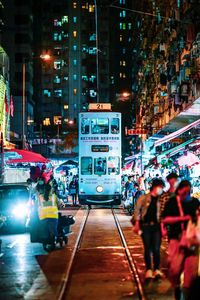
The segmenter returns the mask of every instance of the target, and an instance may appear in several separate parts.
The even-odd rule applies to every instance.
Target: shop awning
[[[159,139],[155,141],[154,145],[155,147],[161,145],[166,142],[180,135],[194,127],[199,126],[200,124],[200,98],[199,98],[193,102],[190,106],[180,113],[173,119],[159,132],[157,134],[161,135]],[[162,137],[163,134],[165,136],[163,137]]]
[[[14,149],[13,150],[9,150],[4,152],[4,159],[7,164],[14,163],[45,163],[51,161],[45,158],[40,154],[26,150],[22,150]]]
[[[177,146],[167,150],[163,152],[159,155],[157,156],[158,160],[162,159],[163,157],[168,155],[172,153],[174,153],[174,155],[183,148],[184,149],[186,148],[184,147],[190,144],[194,141],[195,141],[195,138],[193,138]]]
[[[163,144],[164,143],[165,143],[171,140],[172,139],[173,139],[187,131],[199,125],[200,123],[200,117],[198,120],[178,130],[160,139],[156,141],[154,145],[155,145],[155,147]]]

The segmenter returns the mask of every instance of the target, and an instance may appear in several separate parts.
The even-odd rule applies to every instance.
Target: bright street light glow
[[[123,98],[124,96],[125,98],[130,96],[130,93],[126,92],[123,92],[122,94]]]
[[[73,120],[69,120],[68,122],[69,124],[73,124],[74,123]]]
[[[48,54],[44,54],[46,55],[40,55],[40,57],[44,60],[50,60],[51,56]]]
[[[12,212],[15,217],[20,218],[24,218],[28,213],[28,209],[26,205],[21,204],[21,205],[16,206],[13,210]]]

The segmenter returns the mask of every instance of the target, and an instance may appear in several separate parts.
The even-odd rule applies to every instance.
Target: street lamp
[[[130,93],[126,92],[123,92],[122,95],[122,97],[127,98],[130,96]]]
[[[25,104],[26,88],[26,82],[25,84],[26,78],[26,66],[27,60],[25,59],[23,59],[23,84],[22,101],[22,147],[24,150],[25,144]],[[47,61],[51,59],[51,56],[48,54],[42,54],[39,56],[42,60]],[[36,58],[38,57],[33,57],[33,59]],[[29,62],[32,60],[28,61]]]

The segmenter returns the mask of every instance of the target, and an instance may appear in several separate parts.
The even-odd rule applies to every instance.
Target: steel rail
[[[144,292],[140,278],[136,265],[136,264],[133,259],[128,247],[127,243],[122,230],[120,224],[116,215],[113,208],[112,207],[112,212],[117,228],[123,245],[127,258],[129,265],[129,266],[131,270],[137,286],[138,288],[138,293],[139,299],[144,300],[146,300],[147,299]]]
[[[77,239],[69,262],[67,270],[65,274],[64,280],[60,290],[59,295],[57,299],[58,300],[62,300],[67,289],[67,287],[69,283],[71,272],[73,264],[75,257],[76,254],[79,248],[81,243],[82,237],[87,220],[89,215],[90,209],[87,209],[87,213],[85,214],[84,219],[81,225]]]

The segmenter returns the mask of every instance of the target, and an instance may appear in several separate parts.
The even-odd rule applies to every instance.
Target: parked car
[[[0,210],[1,214],[6,220],[4,226],[2,227],[1,232],[8,232],[12,232],[25,231],[27,219],[29,214],[29,208],[28,204],[29,198],[29,192],[28,185],[26,184],[0,184]]]

